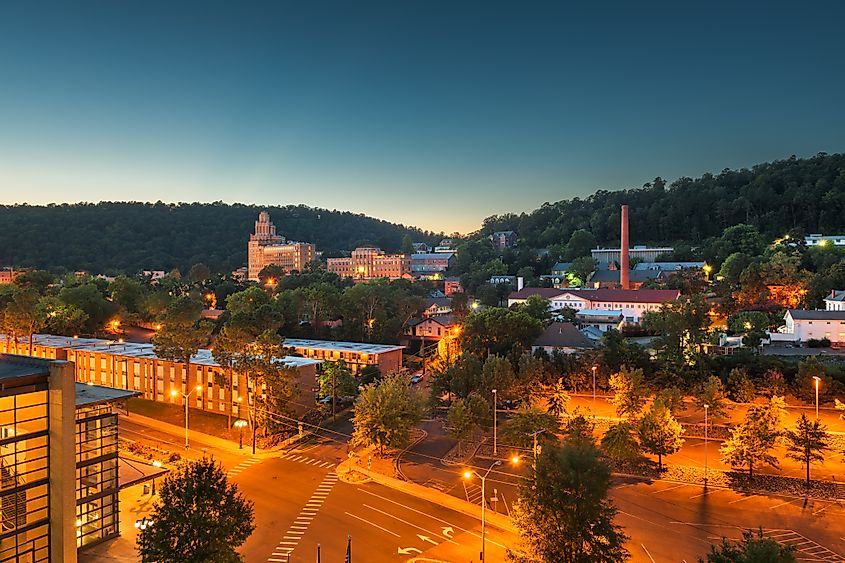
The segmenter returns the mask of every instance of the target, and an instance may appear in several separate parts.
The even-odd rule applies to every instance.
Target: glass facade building
[[[0,562],[20,562],[27,563],[46,562],[51,560],[50,547],[51,504],[50,483],[50,445],[48,391],[47,377],[28,377],[22,386],[7,386],[5,379],[0,387],[0,519]]]
[[[77,406],[75,419],[76,433],[75,445],[76,449],[76,523],[77,546],[81,547],[119,536],[118,515],[118,423],[117,416],[109,402],[90,405]]]

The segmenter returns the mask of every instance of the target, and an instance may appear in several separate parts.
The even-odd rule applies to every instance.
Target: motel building
[[[137,392],[139,397],[160,402],[183,404],[183,395],[200,386],[202,390],[189,396],[189,407],[225,415],[229,410],[234,417],[247,418],[247,410],[253,401],[253,382],[243,374],[234,373],[230,385],[222,385],[224,368],[215,361],[210,349],[201,349],[191,359],[187,369],[184,363],[161,359],[156,355],[152,344],[124,343],[104,339],[80,338],[42,334],[35,334],[33,338],[33,356],[73,362],[76,381]],[[300,400],[293,401],[292,405],[297,414],[305,413],[313,404],[313,390],[316,384],[316,367],[322,360],[293,356],[287,356],[279,360],[287,366],[297,370],[296,384],[300,391]],[[19,338],[16,345],[0,335],[0,351],[10,350],[15,353],[28,354],[28,338]]]
[[[222,385],[224,368],[216,362],[210,349],[201,349],[191,359],[187,371],[184,363],[158,358],[152,344],[117,342],[103,339],[70,337],[35,333],[32,340],[32,356],[73,362],[76,381],[136,392],[145,399],[182,405],[183,396],[199,386],[203,391],[190,395],[189,407],[225,415],[229,410],[234,417],[247,418],[247,410],[253,401],[253,382],[243,374],[234,373],[229,386]],[[291,402],[297,415],[303,414],[312,407],[317,378],[317,369],[322,362],[343,360],[355,375],[368,366],[375,366],[384,374],[401,370],[404,346],[302,339],[285,339],[284,344],[292,353],[278,361],[297,370],[296,384],[300,393],[300,398]],[[15,342],[0,334],[0,351],[29,355],[29,339],[22,337]]]

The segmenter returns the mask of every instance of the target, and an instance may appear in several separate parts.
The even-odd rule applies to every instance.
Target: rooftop
[[[814,320],[837,321],[845,321],[845,311],[810,310],[789,309],[788,312],[795,320]]]
[[[576,312],[576,316],[591,317],[605,317],[618,318],[623,316],[622,312],[618,310],[594,309],[583,309]]]
[[[687,269],[701,269],[705,267],[705,262],[698,262],[691,261],[687,262],[642,262],[638,263],[634,266],[634,270],[652,270],[671,271]]]
[[[845,290],[832,290],[830,295],[823,300],[828,301],[835,301],[840,302],[845,301]]]
[[[109,403],[127,399],[131,397],[141,395],[140,392],[119,389],[90,384],[76,383],[76,399],[75,404],[76,408],[103,403]]]
[[[565,293],[564,290],[553,288],[541,288],[531,287],[529,288],[524,288],[521,290],[513,292],[509,295],[508,299],[527,299],[532,296],[537,295],[546,299],[551,299]]]
[[[0,354],[0,384],[3,388],[24,386],[31,385],[38,383],[45,383],[49,375],[49,367],[52,360],[9,354]]]
[[[576,326],[570,323],[560,323],[556,322],[549,325],[545,330],[533,343],[533,346],[571,348],[594,348],[594,343],[578,330]]]
[[[343,351],[360,353],[377,354],[390,352],[404,349],[405,346],[366,343],[329,341],[306,339],[285,339],[284,345],[290,347],[332,351]]]
[[[663,271],[659,270],[647,269],[645,270],[629,270],[629,280],[632,282],[642,283],[657,279]],[[620,270],[597,269],[589,280],[589,282],[620,282]]]
[[[127,357],[153,359],[160,359],[155,353],[153,344],[143,343],[116,342],[111,340],[87,338],[72,338],[60,336],[43,334],[34,334],[33,343],[38,346],[73,349]],[[214,359],[212,349],[200,349],[191,359],[191,364],[218,367],[218,362]],[[283,360],[288,366],[295,367],[320,363],[316,360],[292,356],[286,356]],[[22,345],[27,344],[27,339],[22,337],[17,340]],[[286,339],[285,346],[291,346]]]

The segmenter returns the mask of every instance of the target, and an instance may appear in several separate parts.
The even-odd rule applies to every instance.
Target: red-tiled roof
[[[526,299],[531,296],[538,295],[546,299],[551,299],[564,293],[564,290],[553,288],[541,288],[531,287],[529,288],[525,288],[519,291],[513,292],[509,295],[509,299]]]
[[[597,289],[593,290],[558,290],[560,294],[569,293],[592,302],[617,302],[640,303],[662,303],[677,299],[681,294],[679,290],[641,289],[635,290],[613,289]]]

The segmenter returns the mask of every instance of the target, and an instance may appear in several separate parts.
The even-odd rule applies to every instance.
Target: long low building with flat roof
[[[376,366],[384,374],[397,371],[402,368],[402,362],[403,346],[365,343],[329,341],[306,339],[297,339],[289,338],[284,341],[285,346],[293,349],[295,353],[305,357],[325,361],[334,361],[343,360],[355,375],[366,366]]]
[[[245,417],[247,406],[253,403],[252,381],[248,381],[246,375],[235,373],[230,381],[209,349],[201,349],[191,358],[187,371],[184,363],[158,358],[152,344],[115,342],[110,340],[89,338],[75,338],[37,333],[32,340],[32,350],[30,354],[28,338],[18,338],[16,342],[0,336],[0,351],[74,362],[76,381],[139,392],[141,397],[161,402],[182,404],[182,395],[200,386],[203,390],[190,396],[190,407],[206,411]],[[293,409],[301,415],[313,405],[313,391],[316,386],[316,367],[323,359],[307,357],[287,356],[279,360],[298,370],[297,384],[301,396],[291,402]]]

